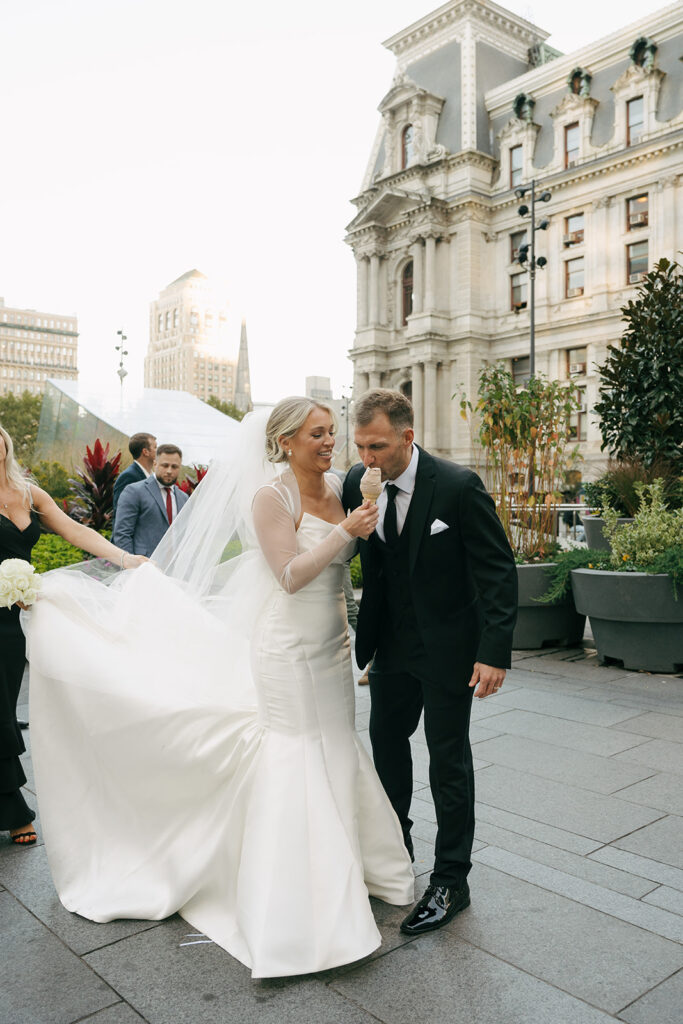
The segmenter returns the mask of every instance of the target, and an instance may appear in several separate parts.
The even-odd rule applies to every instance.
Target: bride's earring
[[[293,453],[291,449],[289,449],[286,454],[287,454],[287,456],[291,458],[291,457]]]

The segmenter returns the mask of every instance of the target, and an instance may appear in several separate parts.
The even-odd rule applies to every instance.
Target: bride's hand
[[[372,533],[376,528],[379,516],[379,512],[376,505],[366,500],[363,504],[353,511],[347,518],[343,524],[345,530],[352,536],[367,540]]]

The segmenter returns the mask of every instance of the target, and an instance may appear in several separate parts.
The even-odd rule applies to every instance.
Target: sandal
[[[29,831],[15,834],[10,837],[12,842],[21,846],[27,846],[34,845],[37,841],[37,835],[35,831],[31,830]]]

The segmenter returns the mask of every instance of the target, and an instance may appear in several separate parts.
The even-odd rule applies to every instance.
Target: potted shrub
[[[631,522],[639,505],[639,484],[650,484],[657,479],[663,479],[665,505],[673,510],[683,505],[683,483],[677,479],[670,463],[660,459],[647,466],[638,458],[623,457],[621,461],[615,459],[609,461],[606,471],[597,480],[584,484],[584,499],[586,504],[598,510],[582,516],[587,546],[592,549],[610,550],[609,542],[604,533],[604,520],[600,511],[605,506],[617,511],[619,526]]]
[[[570,445],[570,418],[579,406],[578,389],[573,382],[550,381],[539,375],[532,378],[523,389],[518,388],[511,373],[501,365],[484,365],[480,373],[477,401],[472,405],[464,396],[461,400],[461,413],[475,432],[484,463],[483,474],[496,502],[498,513],[518,564],[519,599],[517,623],[513,639],[514,648],[536,649],[548,644],[572,644],[582,640],[586,617],[578,614],[569,590],[554,602],[540,604],[539,599],[549,587],[548,571],[558,550],[556,505],[561,502],[569,474],[576,473],[578,450]]]
[[[559,555],[552,571],[552,584],[544,599],[556,600],[567,592],[570,581],[577,609],[589,617],[599,656],[603,660],[619,660],[629,669],[672,673],[683,668],[683,601],[679,592],[683,582],[683,509],[669,510],[664,502],[664,481],[660,479],[650,485],[638,484],[642,499],[632,523],[620,527],[616,510],[609,508],[604,509],[605,530],[610,546],[609,552],[576,550]]]

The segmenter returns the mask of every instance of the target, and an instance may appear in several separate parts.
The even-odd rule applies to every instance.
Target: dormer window
[[[578,161],[580,148],[580,130],[578,121],[565,126],[564,133],[564,163],[565,169],[571,167]]]
[[[521,184],[523,179],[523,145],[517,145],[510,148],[510,187],[515,187]]]
[[[408,316],[413,312],[413,289],[414,285],[413,274],[413,262],[409,261],[404,267],[402,275],[402,326],[406,326]]]
[[[637,96],[627,102],[627,146],[632,146],[639,142],[644,130],[644,107],[643,96]]]
[[[407,124],[403,130],[401,140],[401,169],[407,168],[413,160],[414,150],[414,129],[412,124]]]

